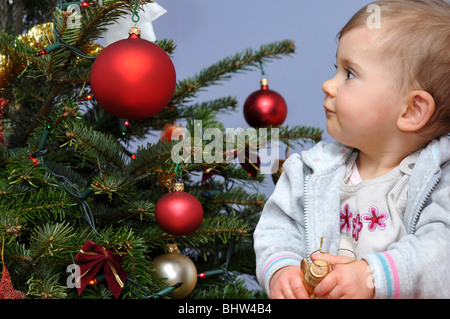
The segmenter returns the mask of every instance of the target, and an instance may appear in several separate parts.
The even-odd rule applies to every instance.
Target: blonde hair
[[[450,133],[450,3],[444,0],[379,0],[372,3],[380,7],[380,30],[381,54],[396,58],[392,67],[399,73],[399,84],[402,88],[412,90],[421,89],[432,95],[435,101],[435,112],[427,124],[420,132],[431,138]],[[368,21],[372,13],[366,6],[355,14],[338,34],[339,39],[346,33],[353,29],[364,26],[368,27]]]

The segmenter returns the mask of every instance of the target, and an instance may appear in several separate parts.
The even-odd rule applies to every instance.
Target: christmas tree
[[[286,40],[268,44],[227,57],[187,79],[177,80],[167,102],[151,115],[134,115],[130,108],[118,116],[100,103],[100,95],[113,98],[112,108],[121,103],[131,107],[134,97],[151,89],[153,83],[137,93],[108,86],[135,79],[136,75],[124,61],[119,67],[125,76],[106,83],[107,93],[95,93],[94,87],[100,82],[110,80],[107,75],[93,81],[93,66],[111,45],[103,47],[99,42],[105,30],[125,14],[132,14],[132,20],[139,29],[139,16],[147,2],[109,0],[86,2],[38,1],[15,0],[1,3],[2,29],[0,41],[0,220],[2,275],[0,298],[265,298],[262,292],[248,289],[241,275],[254,276],[253,232],[266,198],[253,190],[270,174],[261,174],[258,153],[276,138],[287,146],[321,140],[321,130],[306,126],[284,127],[277,123],[263,124],[266,143],[258,143],[247,136],[243,150],[235,148],[237,136],[232,136],[232,148],[211,148],[211,140],[188,139],[211,129],[222,132],[220,146],[230,145],[230,137],[217,117],[219,113],[238,109],[238,101],[232,97],[222,97],[206,102],[195,102],[198,92],[213,84],[227,80],[236,72],[263,69],[264,62],[295,52],[294,42]],[[168,38],[153,42],[170,57],[177,45]],[[130,41],[144,41],[136,30],[122,36]],[[151,131],[161,131],[161,140],[150,143],[148,138]],[[170,67],[154,86],[169,82]],[[175,140],[171,134],[180,125],[184,136]],[[141,60],[136,72],[147,67]],[[205,159],[206,149],[212,161]],[[275,127],[277,135],[270,134]],[[131,151],[131,145],[139,146]]]

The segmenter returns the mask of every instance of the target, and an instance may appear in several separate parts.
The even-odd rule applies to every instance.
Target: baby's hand
[[[320,259],[330,263],[346,263],[352,260],[354,260],[353,262],[346,264],[336,264],[332,265],[333,271],[326,276],[316,287],[314,293],[316,298],[336,299],[343,298],[370,299],[374,297],[374,288],[368,284],[371,275],[367,262],[363,260],[356,260],[343,256],[336,256],[328,254],[315,254],[310,257],[314,260]]]
[[[277,271],[272,277],[270,284],[270,299],[309,299],[309,295],[305,289],[302,281],[301,274],[300,266],[287,266]]]

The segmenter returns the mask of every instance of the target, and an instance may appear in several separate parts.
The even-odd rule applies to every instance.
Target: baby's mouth
[[[332,111],[328,108],[325,106],[323,106],[326,112],[329,113],[337,113],[333,111]]]

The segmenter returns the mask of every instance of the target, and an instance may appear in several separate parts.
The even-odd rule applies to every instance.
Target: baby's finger
[[[332,264],[346,263],[351,261],[355,259],[349,257],[343,256],[337,256],[329,254],[323,253],[319,254],[315,254],[311,255],[311,258],[313,261],[320,260],[326,261],[327,263]]]
[[[316,287],[314,291],[314,293],[315,297],[319,298],[324,297],[329,298],[333,298],[331,295],[337,295],[338,291],[333,291],[337,288],[338,284],[337,276],[333,276],[333,273],[331,273],[325,277]],[[335,296],[334,298],[339,298],[339,296]]]
[[[309,299],[309,297],[308,293],[304,287],[303,283],[301,279],[296,280],[291,282],[291,287],[293,294],[294,295],[296,299]]]

